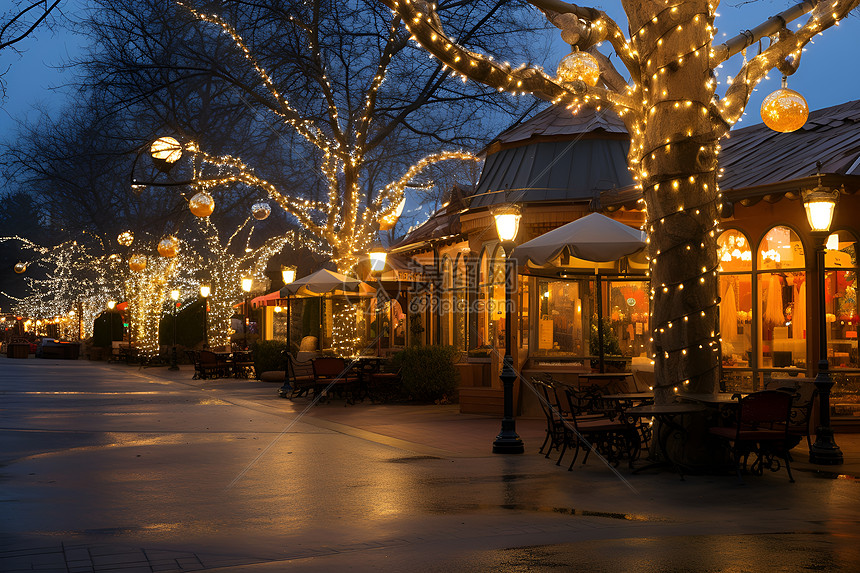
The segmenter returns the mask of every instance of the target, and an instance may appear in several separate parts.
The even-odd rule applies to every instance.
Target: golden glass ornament
[[[150,153],[153,159],[163,161],[169,164],[173,164],[181,158],[182,154],[182,148],[180,144],[175,138],[169,137],[160,137],[151,144],[150,149]]]
[[[558,67],[558,78],[563,83],[568,83],[576,80],[580,80],[591,86],[595,86],[598,82],[600,74],[599,62],[589,53],[576,50],[562,58]]]
[[[130,231],[124,231],[118,235],[117,240],[118,243],[123,246],[129,246],[133,243],[134,237],[133,233]]]
[[[27,268],[27,264],[23,262],[19,262],[14,265],[14,271],[19,274],[20,274],[25,272]]]
[[[255,219],[260,220],[265,220],[269,216],[271,212],[271,208],[269,204],[265,202],[255,203],[252,207],[252,214]]]
[[[771,129],[778,132],[791,132],[803,127],[809,115],[809,107],[803,96],[797,92],[786,87],[782,87],[768,95],[763,101],[761,107],[761,116],[764,123]]]
[[[179,247],[179,242],[177,238],[173,236],[169,236],[162,239],[157,246],[157,250],[162,257],[169,258],[175,257],[177,255]]]
[[[146,268],[146,259],[145,255],[139,254],[132,254],[129,258],[128,264],[130,269],[135,272],[140,272]]]
[[[215,206],[214,198],[206,192],[201,191],[194,195],[189,202],[189,210],[196,216],[202,218],[208,217],[213,213]]]

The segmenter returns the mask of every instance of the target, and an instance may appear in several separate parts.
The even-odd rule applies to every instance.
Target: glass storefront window
[[[609,321],[613,335],[617,340],[621,355],[626,357],[647,356],[650,336],[648,329],[649,309],[649,298],[648,294],[649,282],[628,280],[629,281],[615,281],[609,282],[609,305],[608,312],[605,316]]]
[[[506,305],[505,282],[505,267],[506,255],[503,248],[498,247],[490,261],[490,275],[492,282],[489,287],[490,291],[488,313],[490,324],[489,332],[491,345],[503,354],[505,347],[505,319]]]
[[[583,358],[589,355],[590,318],[592,314],[592,282],[588,280],[563,280],[537,279],[537,305],[534,312],[537,325],[537,336],[535,348],[532,354],[539,356],[560,356]]]
[[[758,267],[768,272],[757,273],[759,335],[759,368],[792,368],[805,369],[807,361],[806,350],[807,288],[803,245],[795,232],[786,226],[772,228],[763,239],[758,250]]]
[[[740,367],[745,368],[751,366],[752,342],[752,251],[747,237],[739,230],[731,229],[722,233],[718,239],[719,275],[720,309],[720,331],[722,342],[722,366],[727,367]]]
[[[825,263],[827,270],[825,277],[828,360],[831,368],[860,368],[860,357],[858,353],[858,323],[860,319],[858,315],[856,239],[851,233],[841,231],[831,235],[828,241],[825,256]]]

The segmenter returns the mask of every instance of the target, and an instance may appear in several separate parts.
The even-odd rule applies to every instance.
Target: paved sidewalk
[[[341,401],[312,405],[310,400],[300,399],[293,401],[277,398],[277,391],[281,384],[239,379],[191,380],[194,370],[189,366],[182,366],[179,372],[158,368],[139,370],[139,372],[205,388],[223,388],[241,389],[248,398],[277,409],[298,413],[307,417],[306,422],[365,439],[414,450],[427,455],[474,457],[491,456],[492,441],[500,429],[500,420],[488,416],[460,414],[458,405],[416,405],[400,404],[378,405],[363,403],[345,406]],[[857,433],[838,433],[835,438],[844,456],[844,463],[836,466],[810,464],[807,445],[804,440],[792,451],[793,457],[792,468],[797,471],[839,475],[849,478],[860,478],[860,425]],[[527,447],[536,450],[544,440],[545,420],[536,418],[517,418],[517,430]]]
[[[279,384],[239,379],[193,380],[189,366],[177,372],[115,364],[42,360],[14,361],[0,358],[0,446],[0,498],[5,516],[0,522],[0,572],[148,572],[200,570],[239,571],[453,571],[664,571],[857,570],[860,549],[860,435],[839,434],[836,438],[847,459],[843,466],[823,467],[808,464],[805,442],[794,451],[795,484],[790,484],[784,471],[748,478],[742,487],[733,476],[694,475],[681,482],[673,471],[632,472],[624,465],[614,470],[593,457],[570,473],[536,452],[544,437],[543,419],[517,419],[517,428],[527,448],[524,456],[494,456],[490,446],[500,427],[498,418],[460,414],[456,405],[311,404],[307,399],[285,400],[276,396]]]

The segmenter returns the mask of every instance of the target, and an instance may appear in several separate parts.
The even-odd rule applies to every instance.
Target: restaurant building
[[[723,211],[719,238],[722,352],[722,384],[725,390],[754,390],[770,377],[813,376],[818,358],[818,294],[814,247],[800,194],[819,185],[841,191],[826,252],[827,355],[836,381],[831,401],[835,424],[860,417],[860,345],[858,341],[857,263],[856,246],[860,228],[860,100],[812,112],[803,128],[793,133],[777,133],[760,124],[734,130],[724,142],[720,158]],[[501,413],[502,390],[498,375],[505,337],[504,248],[499,244],[490,210],[495,206],[515,202],[523,210],[517,244],[595,212],[638,229],[645,223],[640,194],[634,187],[627,166],[628,135],[621,121],[609,110],[550,108],[500,134],[485,150],[486,162],[475,190],[454,189],[447,204],[390,249],[401,268],[412,269],[407,290],[398,303],[406,323],[404,343],[449,344],[461,351],[461,410],[471,412]],[[550,265],[520,265],[518,287],[512,311],[516,313],[513,352],[516,367],[525,375],[544,372],[573,381],[599,367],[623,369],[648,368],[648,265],[642,253],[607,263],[592,263],[569,255]],[[536,404],[524,393],[516,397],[520,413],[533,413]],[[598,364],[598,340],[603,340],[604,364]],[[603,320],[603,335],[598,337],[598,316]]]

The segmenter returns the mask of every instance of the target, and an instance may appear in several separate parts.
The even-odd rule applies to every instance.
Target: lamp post
[[[516,430],[516,424],[513,412],[513,383],[517,376],[513,363],[512,352],[513,306],[513,298],[515,290],[516,274],[515,264],[511,256],[518,230],[521,216],[519,208],[515,205],[505,205],[494,210],[493,214],[498,235],[505,252],[505,352],[500,378],[503,384],[504,409],[500,432],[493,443],[493,453],[508,454],[520,454],[524,452],[524,445]]]
[[[830,420],[830,393],[834,384],[830,371],[827,357],[826,286],[826,275],[825,248],[839,192],[822,186],[819,176],[818,185],[813,189],[802,192],[803,203],[815,242],[816,260],[816,270],[818,274],[819,314],[819,354],[818,371],[814,382],[819,398],[819,423],[816,429],[816,438],[810,449],[809,459],[811,463],[831,465],[843,464],[843,453],[835,442]]]
[[[113,312],[116,305],[116,301],[111,300],[107,302],[107,307],[109,311],[108,318],[109,318],[110,348],[110,358],[113,358]]]
[[[173,312],[173,341],[171,357],[171,363],[168,370],[179,370],[177,359],[176,336],[176,309],[178,304],[178,300],[180,295],[180,291],[174,288],[170,293],[170,299],[172,300]]]
[[[296,266],[282,266],[281,268],[283,283],[284,281],[285,286],[294,282],[296,275]],[[287,311],[287,331],[286,335],[287,351],[289,354],[291,351],[291,303],[288,292],[286,309]]]
[[[253,287],[253,278],[249,277],[244,277],[241,282],[241,286],[245,294],[243,309],[243,343],[244,349],[248,349],[247,334],[249,318],[249,299],[248,295]]]
[[[204,309],[204,346],[208,348],[208,302],[208,298],[211,293],[211,287],[207,284],[202,284],[199,291],[201,296],[204,300],[203,311]]]

